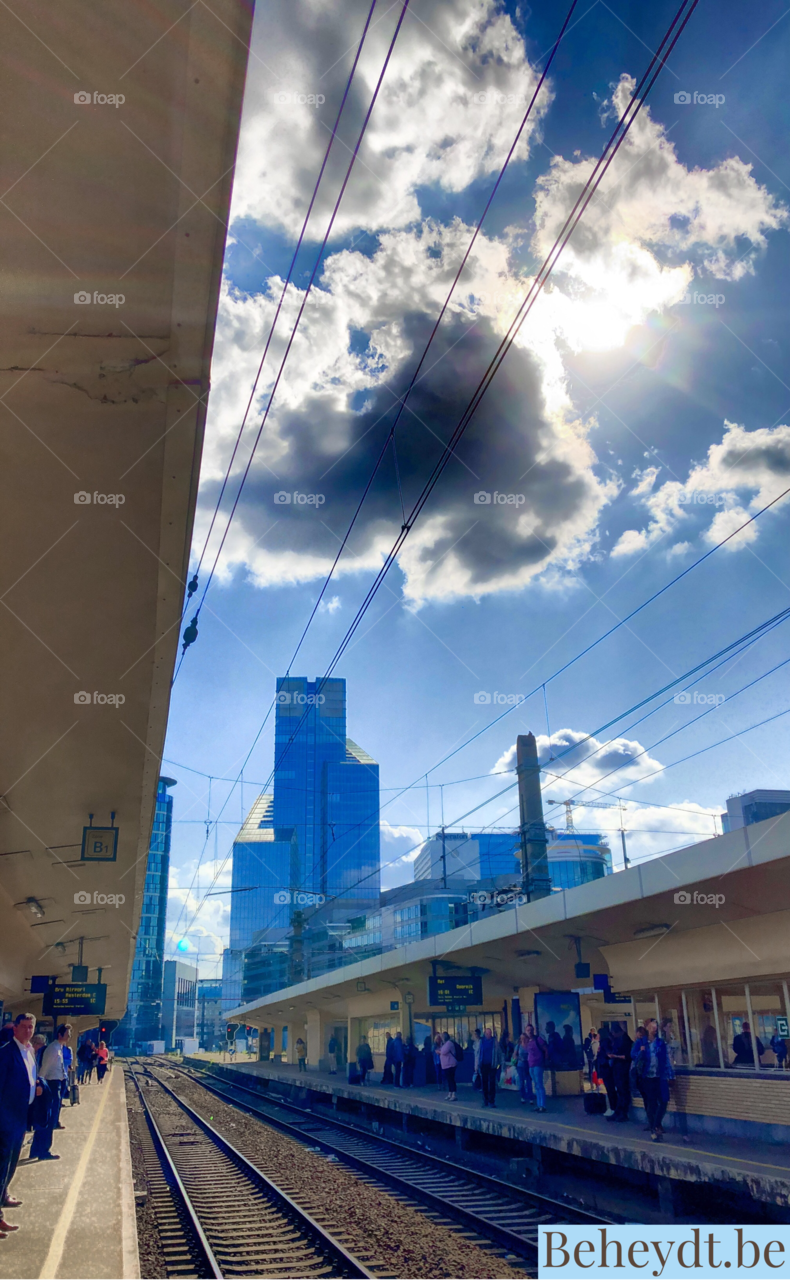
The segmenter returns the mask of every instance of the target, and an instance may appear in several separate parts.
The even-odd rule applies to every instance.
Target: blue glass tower
[[[244,955],[251,946],[274,948],[272,970],[280,974],[282,940],[303,911],[315,922],[316,907],[323,921],[376,906],[380,895],[379,774],[377,762],[346,736],[346,684],[341,678],[310,681],[302,677],[285,677],[277,680],[273,795],[259,795],[234,843],[230,938],[223,965],[223,1005],[226,1010],[241,1002]]]
[[[173,778],[159,777],[152,832],[150,840],[143,899],[128,997],[126,1013],[113,1038],[115,1044],[129,1046],[161,1038],[161,1026],[164,950],[172,824],[173,799],[167,790],[177,784]]]

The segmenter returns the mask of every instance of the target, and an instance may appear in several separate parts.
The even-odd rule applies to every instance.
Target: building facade
[[[134,956],[126,1013],[113,1038],[114,1045],[131,1047],[144,1042],[161,1038],[164,951],[172,823],[173,797],[167,792],[177,783],[173,778],[159,777],[152,832],[149,847],[143,900]]]
[[[723,833],[727,833],[768,819],[775,818],[784,813],[790,811],[790,790],[755,790],[738,796],[729,797],[727,801],[727,812],[721,815]]]
[[[178,1040],[195,1037],[196,1029],[198,970],[192,966],[179,961],[169,960],[164,963],[164,972],[162,1006],[162,1038],[165,1042],[166,1052],[174,1049]]]
[[[478,882],[508,876],[514,884],[521,881],[520,837],[518,831],[469,833],[445,831],[437,833],[423,845],[414,863],[414,881],[429,880]],[[611,852],[607,843],[599,834],[562,831],[547,827],[548,845],[547,851],[552,890],[569,888],[610,874],[612,870]]]
[[[198,979],[197,988],[196,1022],[195,1031],[201,1049],[212,1050],[220,1048],[225,1042],[225,1023],[222,1007],[222,982],[217,979]]]
[[[380,888],[379,809],[379,773],[377,763],[346,735],[346,687],[344,679],[310,680],[299,676],[277,680],[273,793],[258,796],[234,843],[229,947],[223,955],[223,1007],[227,1009],[257,994],[282,978],[285,938],[290,972],[299,972],[307,933],[315,950],[323,946],[329,968],[335,955],[342,964],[343,948],[336,936],[337,922],[378,904]]]

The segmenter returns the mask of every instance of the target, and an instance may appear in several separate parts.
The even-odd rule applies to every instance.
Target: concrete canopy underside
[[[92,982],[99,966],[108,985],[106,1017],[119,1019],[125,1010],[168,707],[196,499],[211,355],[252,12],[245,0],[212,0],[211,7],[164,0],[107,6],[72,0],[53,6],[38,0],[10,0],[0,15],[6,69],[2,84],[3,155],[0,431],[2,442],[2,607],[3,733],[0,767],[0,996],[10,1008],[41,1007],[26,994],[33,972],[69,978],[81,939]],[[119,830],[117,861],[88,866],[79,861],[83,826],[109,823],[112,811]],[[124,895],[120,907],[97,902],[96,895]],[[96,702],[93,695],[123,695],[120,706]],[[124,95],[122,106],[96,100],[94,95]],[[96,502],[93,495],[121,495],[123,503]],[[24,905],[31,897],[42,907],[43,918]]]
[[[788,970],[787,938],[790,927],[790,813],[718,837],[625,871],[514,909],[493,914],[469,926],[438,935],[277,992],[227,1014],[229,1019],[261,1027],[301,1023],[320,1012],[322,1021],[385,1012],[394,998],[402,1005],[408,991],[414,996],[413,1011],[427,1011],[427,979],[436,963],[439,974],[476,966],[483,972],[484,1007],[492,1011],[523,989],[567,990],[586,985],[574,976],[577,937],[592,973],[610,973],[613,990],[636,995],[663,987],[735,982],[783,974]],[[676,902],[675,894],[724,896],[717,903]]]

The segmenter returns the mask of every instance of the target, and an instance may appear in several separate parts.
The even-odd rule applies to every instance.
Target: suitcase
[[[605,1094],[600,1094],[596,1092],[589,1092],[584,1094],[584,1108],[586,1113],[590,1115],[595,1115],[604,1114],[607,1109],[607,1099]]]
[[[80,1085],[75,1083],[70,1086],[70,1104],[72,1107],[80,1104]]]

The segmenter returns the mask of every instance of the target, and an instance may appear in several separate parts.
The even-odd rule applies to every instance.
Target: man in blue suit
[[[36,1096],[37,1069],[30,1043],[35,1027],[35,1015],[28,1013],[17,1015],[14,1022],[13,1036],[0,1047],[0,1202],[5,1200],[9,1184],[15,1172],[28,1122],[29,1109]],[[17,1230],[19,1226],[10,1224],[0,1217],[0,1235]]]

